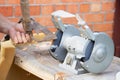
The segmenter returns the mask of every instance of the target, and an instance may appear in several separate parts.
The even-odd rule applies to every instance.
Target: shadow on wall
[[[115,6],[116,10],[115,10],[114,23],[113,35],[113,39],[115,44],[115,56],[116,56],[120,57],[120,0],[116,0],[116,5]]]

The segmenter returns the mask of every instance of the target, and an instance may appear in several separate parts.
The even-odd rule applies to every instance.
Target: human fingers
[[[18,42],[15,29],[13,28],[12,28],[9,30],[9,34],[11,39],[14,43],[18,43]]]
[[[18,43],[18,40],[16,35],[17,34],[13,35],[14,34],[10,35],[12,41],[16,44]]]
[[[14,36],[13,40],[15,44],[19,43],[17,37],[18,36]]]
[[[27,42],[26,35],[23,33],[21,33],[22,40],[25,44]]]
[[[16,32],[16,36],[18,41],[18,43],[22,43],[23,41],[22,40],[22,36],[20,32]]]
[[[30,36],[27,34],[25,34],[27,41],[30,41]]]

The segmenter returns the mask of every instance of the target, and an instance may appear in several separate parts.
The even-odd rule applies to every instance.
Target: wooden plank
[[[1,42],[1,47],[0,60],[0,74],[1,72],[0,76],[0,80],[5,80],[7,76],[9,70],[13,61],[15,53],[15,48],[13,44],[12,45],[11,41],[4,41],[6,42]]]
[[[44,79],[45,80],[114,80],[115,78],[116,73],[119,71],[120,71],[120,59],[115,57],[114,58],[113,62],[112,63],[108,69],[102,73],[100,74],[85,73],[85,74],[76,75],[60,67],[59,66],[59,62],[57,61],[52,57],[50,55],[48,52],[49,46],[50,48],[50,43],[48,42],[44,42],[39,44],[40,49],[42,48],[43,52],[42,50],[43,53],[37,52],[36,51],[32,53],[33,52],[27,52],[17,49],[15,60],[15,64],[27,71],[35,75],[40,78]],[[47,52],[44,52],[45,51]]]
[[[39,44],[40,49],[43,49],[40,51],[44,53],[31,53],[25,52],[21,50],[17,49],[16,51],[17,51],[15,59],[15,64],[16,64],[27,71],[28,71],[33,74],[45,80],[54,80],[56,74],[59,74],[61,71],[63,74],[64,69],[59,68],[58,64],[60,63],[57,61],[52,57],[48,54],[48,50],[50,47],[50,42],[46,42],[44,43],[45,42]]]

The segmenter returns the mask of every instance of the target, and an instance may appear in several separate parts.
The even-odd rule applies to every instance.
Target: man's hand
[[[23,28],[22,24],[14,24],[12,27],[8,28],[8,34],[9,34],[11,38],[14,43],[25,43],[29,41],[30,39],[29,35],[25,33],[25,32]]]
[[[0,32],[10,35],[10,37],[14,43],[25,43],[29,41],[30,39],[29,35],[25,33],[24,29],[23,28],[22,24],[17,24],[19,23],[12,22],[5,17],[1,14],[0,15]]]

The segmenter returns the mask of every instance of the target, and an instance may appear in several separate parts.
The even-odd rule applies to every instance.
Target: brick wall
[[[82,18],[89,24],[92,30],[97,31],[103,31],[107,33],[110,37],[112,37],[113,31],[113,25],[114,11],[114,6],[115,0],[29,0],[30,4],[30,13],[33,18],[41,24],[48,27],[51,31],[55,31],[55,30],[51,21],[51,15],[50,15],[53,11],[58,10],[60,9],[65,10],[72,13],[79,13]],[[10,20],[14,21],[18,21],[21,16],[21,12],[19,2],[20,4],[20,0],[0,0],[0,13],[1,13],[5,16],[9,18]],[[76,20],[74,19],[72,19],[66,22],[72,23],[76,23]]]

